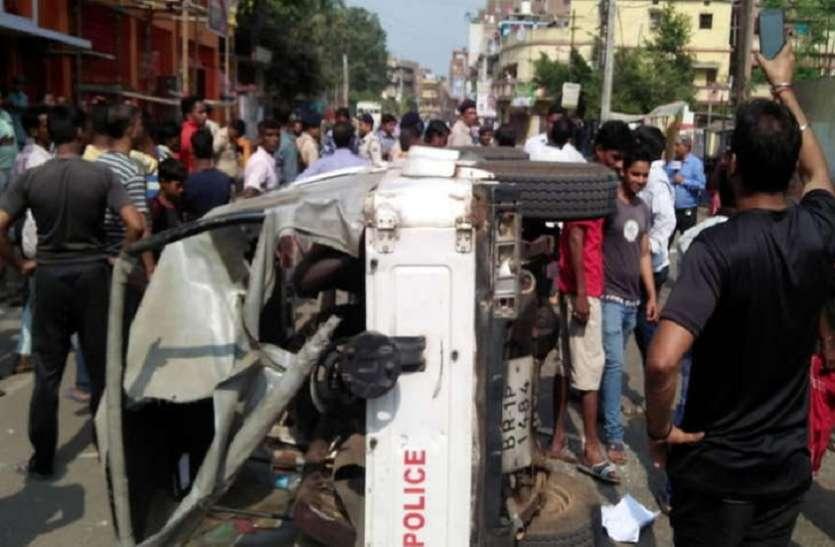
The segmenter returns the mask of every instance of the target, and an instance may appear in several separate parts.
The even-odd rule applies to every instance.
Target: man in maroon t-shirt
[[[576,460],[566,447],[564,422],[567,398],[567,378],[573,388],[581,393],[581,405],[585,442],[578,469],[606,482],[617,483],[619,479],[615,468],[602,451],[597,429],[598,395],[605,362],[602,335],[601,298],[604,284],[602,243],[604,219],[566,222],[561,233],[558,288],[560,293],[560,314],[562,322],[562,355],[563,373],[556,377],[554,390],[555,410],[555,429],[550,451],[552,457],[571,462]],[[595,160],[619,173],[622,165],[623,151],[632,141],[630,129],[621,122],[608,122],[602,125],[595,139]]]

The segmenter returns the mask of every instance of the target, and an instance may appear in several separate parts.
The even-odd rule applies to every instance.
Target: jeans
[[[600,391],[600,405],[602,410],[604,439],[607,444],[622,443],[624,434],[621,418],[622,371],[625,358],[625,349],[630,336],[635,328],[637,313],[637,307],[609,300],[602,299],[603,333],[603,343],[605,355],[605,363]]]
[[[790,544],[792,534],[801,506],[803,495],[774,499],[770,498],[755,502],[730,501],[687,489],[674,482],[670,521],[673,528],[674,543],[676,547],[697,547],[786,546]]]
[[[79,340],[77,335],[74,335],[71,340],[76,362],[76,381],[75,385],[78,390],[88,393],[91,391],[91,382],[89,372],[81,350]]]
[[[28,279],[28,294],[21,315],[21,324],[20,335],[17,347],[17,353],[22,356],[30,356],[32,352],[32,318],[35,300],[35,284],[33,279]]]
[[[51,472],[58,438],[58,393],[71,343],[71,335],[77,331],[90,376],[91,391],[90,412],[94,415],[104,387],[107,320],[110,278],[110,268],[104,260],[95,262],[54,265],[40,265],[34,274],[38,295],[34,308],[33,327],[33,348],[35,371],[35,384],[29,411],[29,437],[34,449],[32,463],[40,472]]]

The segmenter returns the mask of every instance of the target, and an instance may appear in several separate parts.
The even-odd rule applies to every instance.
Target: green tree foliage
[[[685,14],[677,12],[671,4],[667,2],[661,10],[658,27],[647,42],[639,48],[622,48],[616,51],[613,85],[612,107],[614,111],[626,113],[645,113],[660,105],[680,100],[691,101],[693,97],[693,85],[694,71],[692,58],[684,49],[691,37],[691,22]],[[571,81],[581,84],[588,112],[593,115],[599,112],[602,74],[599,69],[590,67],[577,51],[572,51],[569,64],[552,61],[543,54],[535,63],[535,83],[547,90],[550,95],[555,97],[559,94],[564,82]]]
[[[381,104],[382,112],[392,114],[398,117],[398,118],[411,111],[417,111],[418,107],[416,98],[405,98],[399,102],[394,98],[389,98],[382,99]]]
[[[342,56],[347,53],[349,61],[349,76],[352,100],[362,96],[379,96],[386,83],[386,36],[376,15],[362,8],[346,7],[341,0],[247,0],[239,6],[237,35],[252,47],[257,45],[272,51],[272,61],[267,71],[268,91],[277,95],[281,101],[290,102],[298,98],[321,98],[332,100],[342,79]]]
[[[582,87],[582,96],[585,104],[590,112],[599,111],[600,99],[600,85],[601,81],[600,72],[591,67],[575,48],[571,50],[569,64],[551,60],[544,54],[540,54],[540,58],[534,62],[534,82],[536,86],[546,89],[549,95],[556,98],[561,94],[563,84],[567,82],[579,83]]]

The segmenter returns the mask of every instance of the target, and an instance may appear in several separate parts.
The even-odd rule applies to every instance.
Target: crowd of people
[[[668,157],[667,138],[658,128],[607,121],[595,133],[590,160],[614,171],[619,179],[615,211],[606,218],[563,223],[554,286],[562,323],[562,369],[555,384],[555,425],[550,456],[577,464],[580,470],[605,483],[620,483],[619,467],[630,457],[624,443],[622,384],[626,345],[634,333],[645,364],[648,436],[658,464],[667,462],[676,545],[691,545],[711,527],[719,545],[766,537],[787,543],[812,472],[807,436],[809,369],[818,336],[832,332],[818,316],[832,289],[835,227],[835,199],[824,156],[792,91],[793,58],[788,47],[775,61],[759,60],[773,87],[774,101],[756,100],[739,107],[731,147],[715,176],[722,207],[714,217],[696,223],[707,176],[687,134],[678,135]],[[511,127],[480,126],[475,103],[465,100],[452,127],[440,120],[423,121],[415,111],[398,118],[384,114],[377,129],[373,116],[340,109],[328,125],[315,111],[294,115],[281,108],[257,125],[257,139],[250,141],[244,121],[232,120],[223,128],[212,119],[212,106],[197,96],[181,102],[182,123],[151,124],[134,104],[98,102],[83,110],[67,105],[27,105],[18,121],[0,109],[0,260],[27,278],[17,372],[36,371],[28,432],[35,451],[23,471],[38,478],[53,475],[57,436],[58,392],[69,350],[75,347],[78,369],[72,395],[95,410],[104,386],[106,323],[110,268],[120,247],[202,216],[234,199],[246,199],[338,169],[373,166],[402,160],[412,147],[517,146]],[[545,132],[523,143],[532,161],[586,163],[579,149],[586,128],[556,106],[548,112]],[[578,457],[567,448],[565,423],[569,388],[579,393],[584,445]],[[147,252],[132,274],[125,306],[136,308],[159,257]],[[681,261],[670,298],[662,308],[659,295],[670,274],[671,255]],[[797,175],[806,183],[805,193],[790,204],[786,195],[790,180]],[[833,360],[821,349],[818,372],[829,370]],[[679,403],[672,413],[678,373],[682,380]]]
[[[257,137],[250,140],[245,122],[237,118],[222,126],[213,119],[213,105],[197,96],[184,97],[180,103],[181,121],[154,122],[132,102],[110,102],[98,98],[80,108],[45,97],[41,104],[31,105],[15,79],[15,89],[0,100],[0,265],[6,300],[22,299],[23,307],[15,373],[35,372],[35,391],[31,404],[30,437],[35,450],[26,472],[44,476],[52,474],[57,428],[58,390],[69,350],[76,351],[76,383],[65,395],[95,409],[103,388],[106,305],[110,267],[121,246],[197,219],[236,198],[245,199],[331,171],[353,167],[380,166],[403,159],[412,146],[494,146],[493,130],[479,129],[474,103],[467,101],[460,106],[460,118],[452,128],[439,119],[425,123],[415,111],[399,119],[387,113],[376,128],[373,116],[363,112],[353,119],[347,107],[336,110],[331,121],[312,111],[292,113],[282,107],[256,126]],[[136,311],[159,256],[147,252],[130,278],[126,300],[128,310]],[[24,275],[24,287],[17,287],[8,271],[16,266]],[[504,145],[515,145],[511,132],[501,129],[495,134]]]

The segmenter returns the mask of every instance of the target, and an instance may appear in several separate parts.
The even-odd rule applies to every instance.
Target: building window
[[[661,10],[653,9],[649,11],[650,19],[650,29],[654,31],[658,29],[660,25],[661,21],[662,14]]]
[[[662,14],[660,10],[650,10],[650,26],[651,30],[657,30],[659,27],[661,22]]]
[[[718,70],[714,68],[711,68],[706,70],[706,83],[709,85],[716,83]]]
[[[707,13],[703,13],[699,15],[699,29],[712,29],[713,23],[713,14]]]

